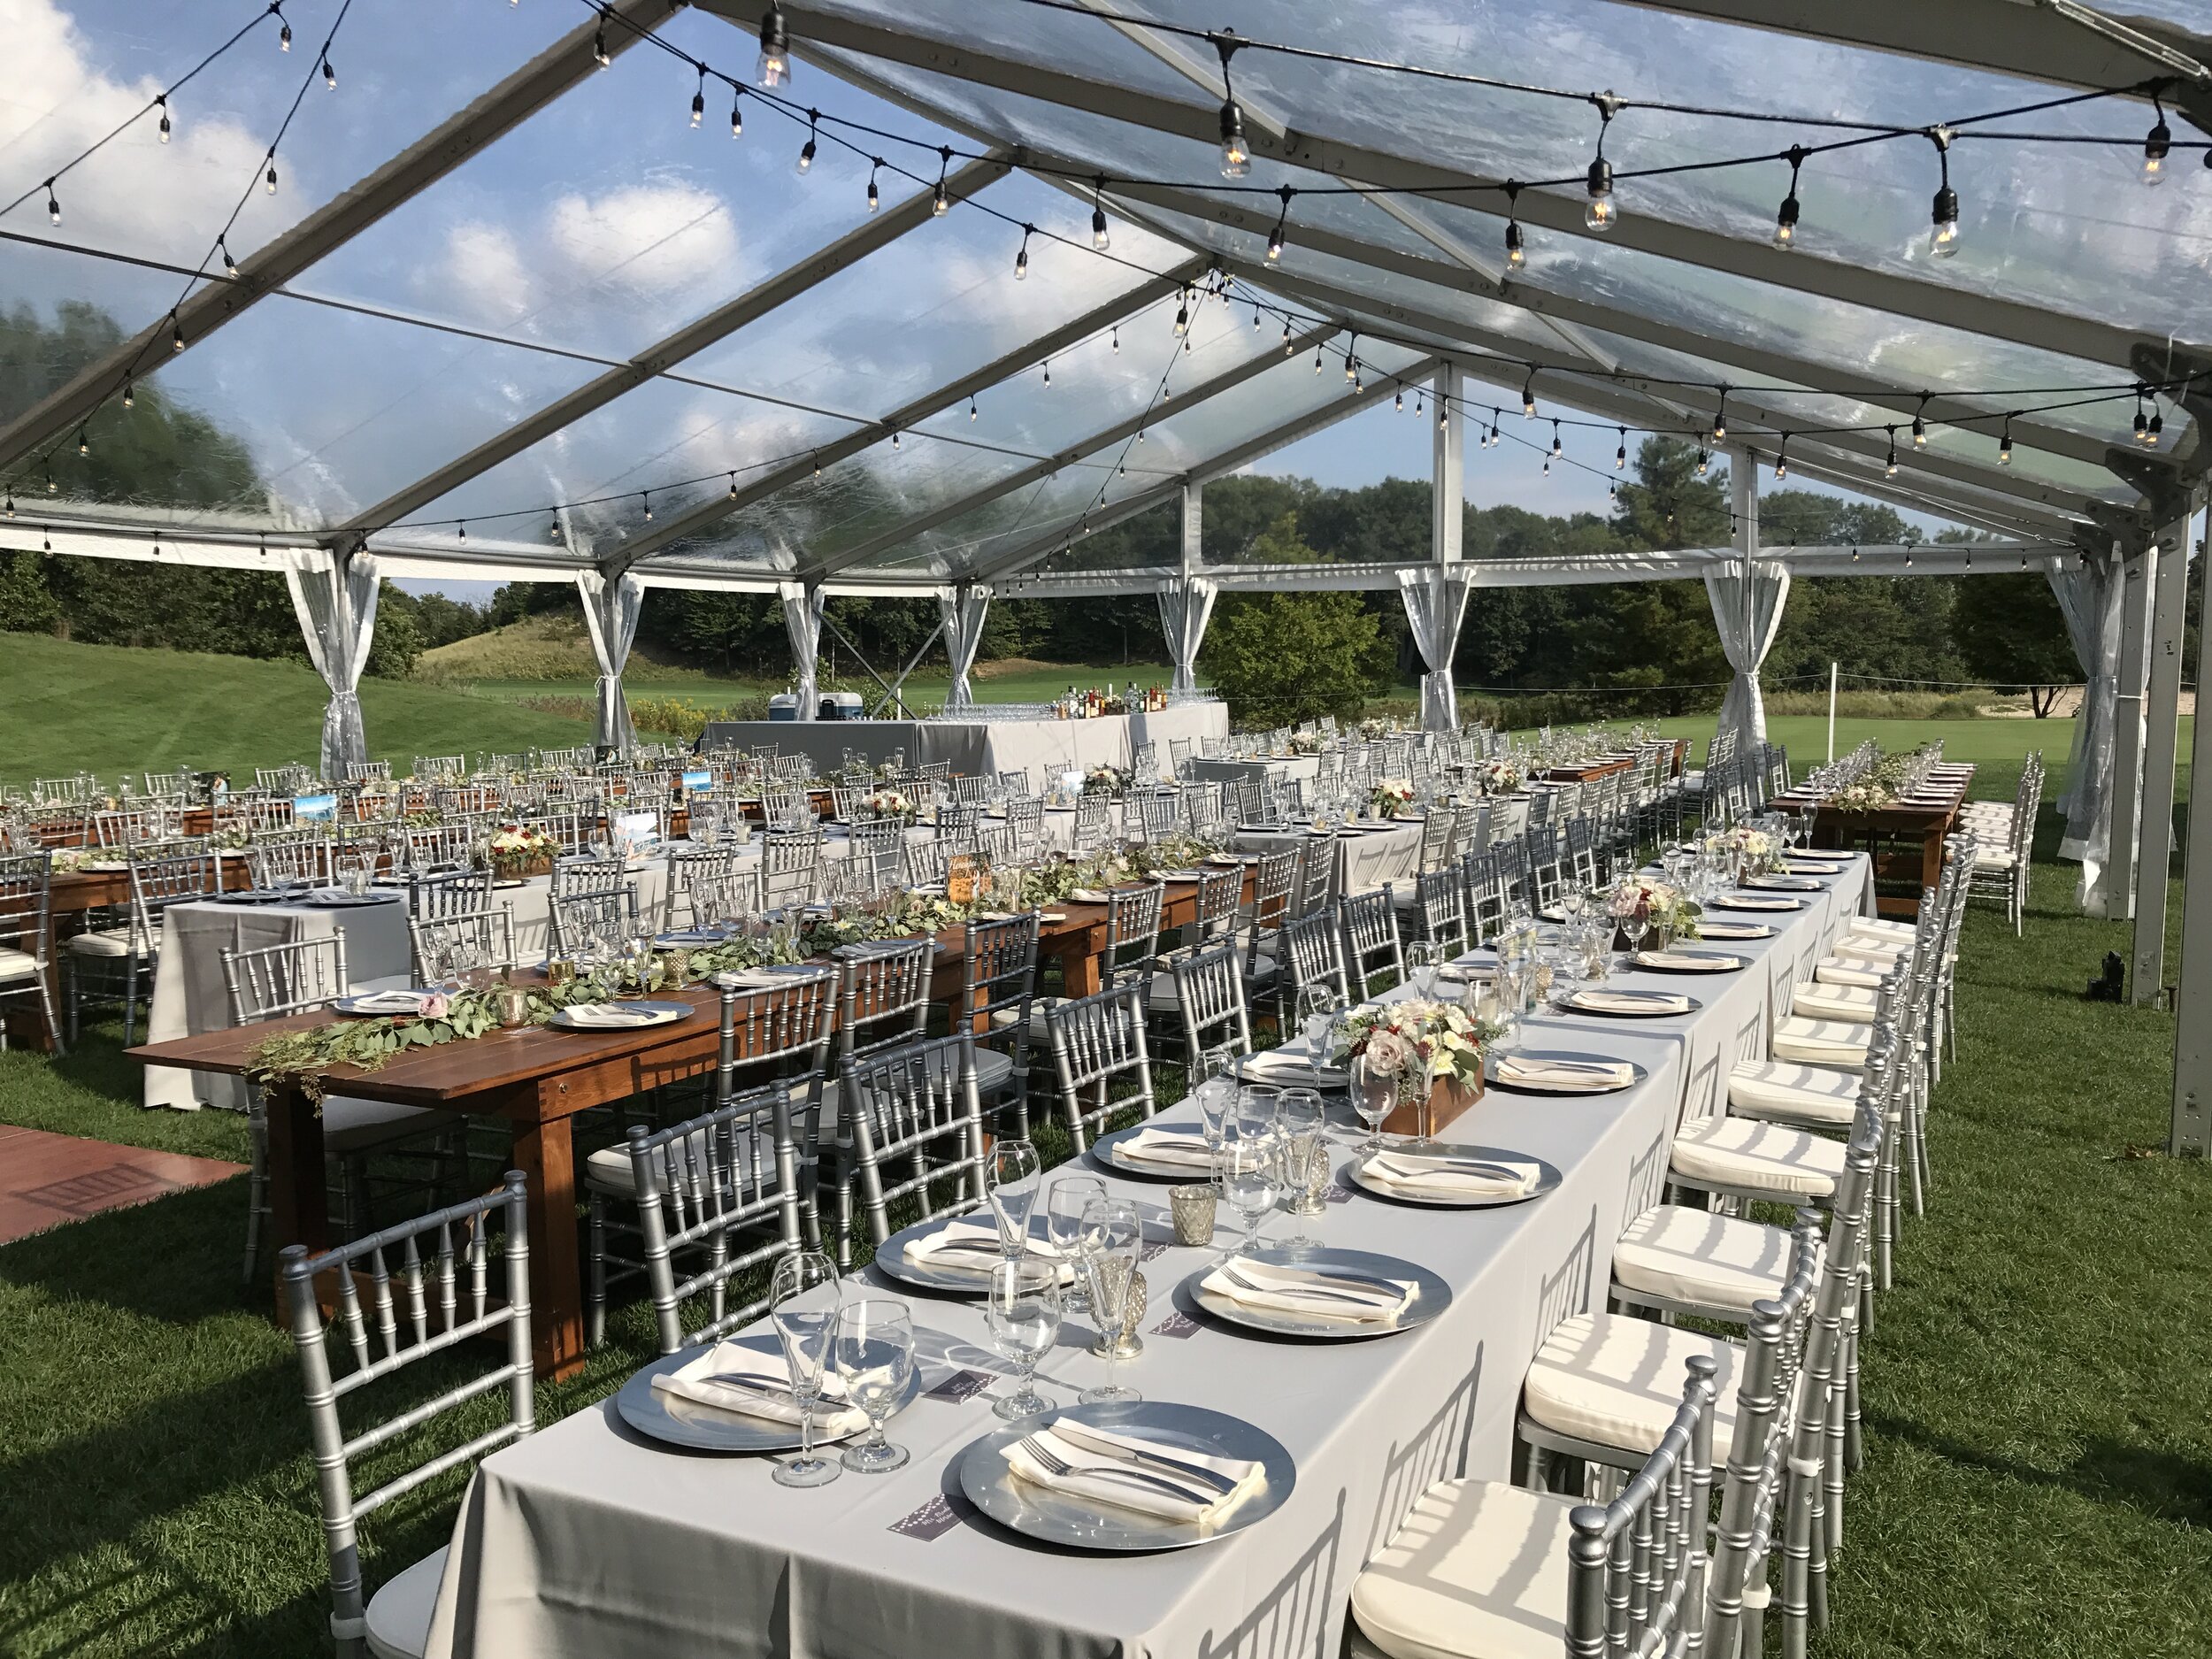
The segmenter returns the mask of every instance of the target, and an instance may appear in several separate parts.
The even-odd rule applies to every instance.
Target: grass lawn
[[[105,776],[180,766],[234,770],[288,761],[317,759],[326,694],[319,678],[303,664],[241,657],[81,644],[40,635],[9,634],[0,649],[0,780],[12,783],[89,770]],[[370,752],[404,771],[415,755],[569,745],[590,741],[590,722],[551,716],[465,692],[409,682],[365,679],[359,687]]]
[[[2204,1259],[2212,1166],[2162,1157],[2173,1032],[2170,1015],[2081,1001],[2081,986],[2127,929],[2071,914],[2072,866],[2039,865],[2025,939],[2017,941],[1991,910],[1973,911],[1962,957],[1960,1049],[1932,1102],[1929,1215],[1905,1224],[1896,1288],[1882,1300],[1864,1357],[1869,1463],[1849,1488],[1847,1547],[1834,1565],[1835,1628],[1814,1643],[1816,1659],[2184,1658],[2212,1652],[2212,1280]],[[307,1655],[327,1650],[324,1566],[296,1361],[288,1345],[236,1284],[243,1191],[236,1181],[73,1225],[0,1250],[0,1654]],[[109,1026],[59,1066],[20,1052],[0,1055],[0,1120],[233,1158],[243,1156],[243,1125],[229,1116],[145,1114]],[[444,1541],[462,1484],[457,1475],[399,1502],[365,1532],[372,1582]],[[630,1303],[580,1380],[538,1394],[541,1423],[602,1399],[650,1353],[648,1310]],[[1949,752],[1986,757],[1977,794],[2005,794],[2024,750],[2041,746],[2059,766],[2066,746],[2056,723],[1962,722]],[[2047,808],[2043,856],[2056,834]]]
[[[999,671],[987,663],[971,680],[976,701],[986,703],[1043,703],[1062,695],[1070,685],[1167,685],[1172,675],[1171,664],[1154,664],[1102,666],[1025,664]],[[665,681],[628,680],[625,687],[631,700],[680,701],[699,708],[718,708],[738,697],[779,693],[787,689],[787,681],[710,678]],[[590,696],[595,685],[588,676],[557,680],[482,679],[470,682],[472,689],[486,696],[511,701],[537,696]],[[905,682],[904,693],[910,708],[920,714],[933,713],[941,707],[950,683],[947,670],[941,664],[917,670]],[[847,672],[835,680],[837,687],[856,690],[872,706],[881,689],[864,675]],[[892,669],[881,669],[889,680]]]

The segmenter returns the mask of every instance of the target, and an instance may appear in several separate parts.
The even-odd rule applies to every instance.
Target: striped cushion
[[[1799,982],[1793,988],[1793,1011],[1806,1018],[1854,1024],[1870,1024],[1875,1017],[1876,994],[1872,989],[1816,980]]]
[[[1784,1202],[1831,1196],[1843,1169],[1847,1148],[1844,1141],[1749,1118],[1724,1118],[1673,1143],[1670,1167],[1684,1182],[1740,1191],[1770,1193]]]
[[[1738,1065],[1729,1075],[1728,1095],[1730,1109],[1740,1115],[1790,1123],[1843,1125],[1852,1122],[1862,1080],[1859,1073],[1770,1060]]]

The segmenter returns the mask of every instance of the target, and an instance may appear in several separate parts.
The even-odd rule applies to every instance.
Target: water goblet
[[[1333,1048],[1330,1040],[1336,1008],[1336,996],[1330,987],[1316,980],[1301,987],[1298,995],[1298,1012],[1301,1032],[1305,1041],[1307,1064],[1315,1076],[1317,1088],[1324,1063]]]
[[[1325,1209],[1318,1193],[1327,1169],[1325,1110],[1318,1094],[1310,1090],[1294,1089],[1284,1093],[1279,1111],[1279,1141],[1288,1214],[1301,1217],[1321,1215]],[[1308,1248],[1316,1243],[1300,1227],[1286,1242],[1292,1248]]]
[[[985,1193],[997,1224],[1002,1254],[1010,1259],[1023,1256],[1028,1247],[1030,1218],[1039,1194],[1041,1162],[1035,1147],[1025,1139],[1002,1139],[994,1143],[985,1170]]]
[[[1421,940],[1414,941],[1406,948],[1407,981],[1417,998],[1425,1001],[1432,997],[1438,963],[1438,948],[1432,941]]]
[[[915,1335],[907,1305],[888,1299],[870,1299],[845,1303],[837,1311],[832,1358],[849,1400],[869,1417],[868,1438],[843,1452],[843,1466],[859,1473],[886,1473],[904,1466],[910,1460],[909,1451],[887,1441],[882,1423],[905,1390],[914,1366]]]
[[[992,1268],[985,1301],[986,1322],[995,1349],[1018,1367],[1016,1391],[993,1402],[997,1416],[1009,1419],[1031,1417],[1052,1409],[1052,1402],[1037,1392],[1034,1379],[1037,1364],[1056,1342],[1064,1305],[1056,1264],[1027,1257],[1000,1262]]]
[[[801,1445],[797,1456],[774,1465],[772,1477],[776,1483],[798,1487],[818,1486],[837,1479],[840,1464],[815,1455],[813,1444],[814,1412],[820,1397],[839,1306],[841,1285],[833,1261],[822,1251],[803,1250],[784,1256],[777,1265],[771,1289],[772,1321],[780,1341],[790,1376],[793,1395],[801,1410]]]
[[[1281,1188],[1275,1134],[1271,1128],[1264,1128],[1240,1117],[1228,1125],[1217,1159],[1220,1184],[1228,1202],[1245,1219],[1245,1235],[1234,1253],[1248,1256],[1256,1255],[1261,1247],[1259,1230],[1263,1219],[1277,1202]]]
[[[1122,1334],[1132,1310],[1132,1295],[1142,1250],[1142,1222],[1134,1203],[1124,1200],[1095,1200],[1085,1211],[1084,1230],[1087,1241],[1086,1263],[1090,1280],[1092,1315],[1101,1334],[1089,1351],[1108,1362],[1106,1381],[1083,1392],[1079,1398],[1084,1404],[1141,1400],[1141,1392],[1116,1381],[1116,1363],[1141,1350],[1141,1343],[1133,1336],[1125,1343]]]
[[[1083,1222],[1088,1207],[1108,1197],[1103,1180],[1082,1175],[1064,1175],[1054,1179],[1045,1192],[1048,1233],[1060,1261],[1073,1268],[1073,1279],[1064,1301],[1069,1312],[1088,1311],[1088,1296],[1083,1259],[1087,1241]]]

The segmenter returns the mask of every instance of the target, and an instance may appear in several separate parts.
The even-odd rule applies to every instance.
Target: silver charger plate
[[[1434,1319],[1449,1303],[1453,1294],[1448,1282],[1429,1269],[1392,1256],[1323,1245],[1302,1247],[1278,1246],[1261,1249],[1253,1259],[1281,1266],[1294,1266],[1350,1276],[1415,1281],[1416,1291],[1394,1323],[1357,1325],[1303,1317],[1288,1311],[1250,1307],[1202,1286],[1202,1281],[1222,1263],[1210,1263],[1191,1274],[1180,1286],[1193,1302],[1217,1319],[1273,1334],[1330,1340],[1363,1340],[1400,1334]]]
[[[658,949],[718,944],[727,941],[728,934],[724,930],[714,928],[692,928],[655,934],[652,943]]]
[[[1731,954],[1685,950],[1671,953],[1687,958],[1694,957],[1709,965],[1693,967],[1681,965],[1655,964],[1643,959],[1647,953],[1642,951],[1632,953],[1630,959],[1631,965],[1635,971],[1653,973],[1694,975],[1718,974],[1740,972],[1749,965],[1750,959]]]
[[[1479,1197],[1409,1194],[1371,1181],[1361,1173],[1364,1156],[1355,1156],[1340,1172],[1340,1178],[1385,1201],[1420,1207],[1457,1209],[1478,1209],[1508,1207],[1546,1195],[1562,1184],[1563,1177],[1558,1169],[1547,1161],[1525,1153],[1489,1147],[1436,1142],[1436,1149],[1486,1160],[1509,1160],[1536,1164],[1541,1171],[1536,1187],[1518,1197]]]
[[[664,1393],[652,1386],[653,1377],[672,1371],[697,1358],[703,1347],[695,1346],[657,1358],[630,1379],[616,1396],[616,1409],[630,1426],[652,1439],[693,1449],[733,1454],[795,1451],[800,1447],[799,1427],[745,1417]],[[772,1333],[737,1338],[738,1345],[782,1358],[780,1341]],[[908,1384],[887,1417],[896,1417],[922,1392],[919,1365],[910,1369]],[[818,1425],[814,1441],[818,1447],[833,1442]]]
[[[1499,1056],[1494,1053],[1486,1057],[1485,1076],[1486,1087],[1506,1089],[1509,1092],[1563,1098],[1601,1095],[1626,1090],[1647,1080],[1648,1071],[1640,1064],[1611,1056],[1586,1052],[1549,1049],[1515,1050],[1516,1056],[1531,1061],[1548,1061],[1599,1064],[1626,1064],[1633,1071],[1632,1081],[1594,1088],[1561,1088],[1500,1079],[1494,1070]]]
[[[570,1010],[561,1009],[550,1018],[549,1024],[562,1029],[604,1035],[673,1025],[698,1012],[689,1002],[617,999],[622,1008],[649,1014],[652,1017],[647,1021],[617,1026],[576,1024],[569,1017]]]
[[[1642,992],[1623,988],[1610,994],[1626,996],[1647,996],[1654,998],[1654,1004],[1647,1010],[1626,1011],[1618,1010],[1594,1009],[1573,1004],[1571,997],[1556,1004],[1555,1011],[1589,1018],[1633,1019],[1684,1018],[1701,1011],[1702,1002],[1695,997],[1684,997],[1687,1008],[1677,1008],[1659,1005],[1656,1000],[1661,994]]]
[[[1179,1170],[1122,1161],[1117,1150],[1120,1143],[1146,1126],[1178,1127],[1174,1125],[1159,1125],[1150,1119],[1094,1140],[1089,1148],[1089,1156],[1113,1172],[1134,1179],[1171,1183],[1187,1183],[1210,1179],[1207,1172],[1195,1168]]]
[[[988,1287],[987,1276],[918,1263],[905,1256],[907,1243],[942,1228],[949,1218],[941,1217],[916,1224],[893,1234],[875,1249],[874,1266],[887,1277],[914,1286],[959,1295],[981,1297]],[[1031,1239],[1041,1242],[1048,1241],[1048,1226],[1041,1212],[1031,1216]]]
[[[1109,1553],[1149,1552],[1193,1548],[1246,1529],[1279,1509],[1295,1488],[1296,1463],[1280,1442],[1255,1425],[1226,1414],[1174,1402],[1140,1401],[1066,1407],[992,1432],[970,1444],[959,1455],[958,1478],[964,1495],[993,1521],[1026,1537],[1076,1549]],[[1117,1509],[1054,1493],[1012,1477],[1005,1451],[1026,1434],[1063,1417],[1118,1432],[1142,1434],[1179,1448],[1259,1463],[1263,1468],[1262,1485],[1227,1515],[1214,1523],[1175,1522]]]
[[[334,1000],[330,1005],[334,1011],[342,1015],[357,1018],[419,1018],[418,1010],[398,1010],[365,1007],[364,1003],[375,1001],[379,994],[371,993],[345,995]]]

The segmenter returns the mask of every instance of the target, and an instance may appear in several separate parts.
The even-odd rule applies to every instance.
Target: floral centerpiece
[[[1293,757],[1318,755],[1324,750],[1325,740],[1321,733],[1311,732],[1295,732],[1288,738],[1287,751]]]
[[[1370,800],[1377,817],[1384,818],[1394,818],[1409,807],[1415,797],[1415,791],[1409,779],[1385,778],[1376,780],[1371,790]]]
[[[1878,778],[1870,775],[1847,785],[1830,797],[1827,804],[1846,814],[1864,815],[1882,810],[1893,803],[1894,796],[1890,787]]]
[[[1125,792],[1131,778],[1130,771],[1107,764],[1102,764],[1090,767],[1085,773],[1082,786],[1084,794],[1096,794],[1118,796]]]
[[[1740,825],[1719,832],[1706,838],[1704,844],[1706,850],[1724,856],[1740,873],[1762,873],[1778,866],[1780,849],[1774,837],[1767,832]]]
[[[407,828],[427,828],[440,826],[443,821],[442,810],[434,807],[417,809],[404,812],[398,820],[402,826]]]
[[[1382,1126],[1393,1133],[1433,1134],[1472,1105],[1482,1094],[1485,1046],[1497,1035],[1495,1029],[1482,1025],[1460,1003],[1409,998],[1357,1009],[1343,1023],[1340,1047],[1334,1057],[1340,1062],[1362,1061],[1370,1087],[1390,1086],[1398,1103]]]
[[[514,879],[551,872],[559,848],[554,837],[542,832],[511,824],[494,833],[480,848],[481,860],[500,879]]]
[[[1378,717],[1369,717],[1359,720],[1357,729],[1363,737],[1371,739],[1381,738],[1392,729],[1388,722]]]
[[[1509,759],[1498,758],[1483,762],[1476,776],[1484,792],[1494,796],[1518,793],[1524,786],[1523,774],[1517,766]]]
[[[863,798],[860,804],[872,818],[911,818],[915,816],[916,807],[912,800],[899,789],[886,785],[876,789]]]
[[[1640,916],[1659,947],[1675,939],[1697,937],[1701,909],[1674,885],[1649,875],[1639,874],[1627,879],[1611,891],[1609,912],[1617,924]],[[1621,948],[1628,948],[1624,936],[1621,937]]]

